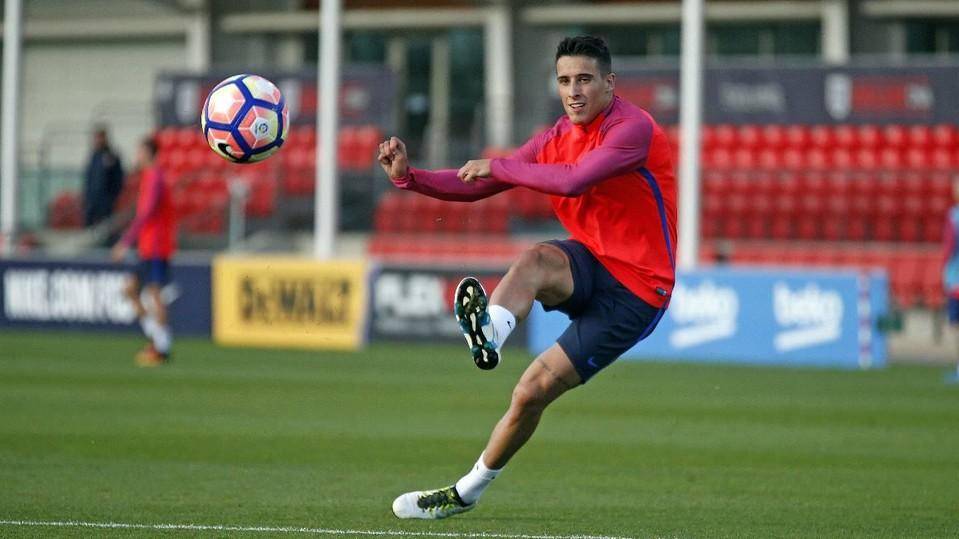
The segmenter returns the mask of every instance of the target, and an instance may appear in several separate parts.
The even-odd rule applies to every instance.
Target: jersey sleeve
[[[450,201],[473,201],[489,197],[513,187],[510,183],[495,181],[476,181],[469,183],[464,183],[458,178],[456,169],[445,169],[433,171],[409,167],[409,172],[404,178],[390,179],[398,188],[413,191],[434,198]]]
[[[652,122],[647,119],[628,118],[610,126],[601,144],[583,155],[576,164],[541,164],[525,160],[526,153],[517,157],[494,159],[491,163],[491,175],[494,180],[512,185],[528,187],[541,192],[563,196],[577,196],[601,181],[635,170],[644,164],[648,155],[653,132]]]

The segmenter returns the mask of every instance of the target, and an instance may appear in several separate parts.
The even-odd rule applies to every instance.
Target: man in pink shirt
[[[391,509],[398,518],[440,519],[473,509],[484,490],[533,433],[545,408],[566,391],[584,383],[653,331],[668,305],[675,278],[676,212],[676,185],[667,136],[647,112],[614,95],[615,78],[608,49],[603,39],[583,35],[561,41],[556,52],[556,77],[558,92],[566,113],[548,130],[528,141],[509,158],[471,160],[458,170],[429,171],[410,167],[403,142],[394,137],[380,144],[379,161],[395,186],[445,200],[473,201],[520,185],[549,195],[554,211],[571,236],[568,240],[544,242],[521,254],[489,298],[477,279],[468,276],[457,287],[453,307],[477,367],[490,370],[500,362],[502,346],[517,322],[526,318],[535,299],[547,310],[558,310],[570,316],[571,324],[555,344],[532,362],[515,387],[509,409],[493,430],[487,446],[471,470],[452,486],[434,490],[409,492],[396,498]]]

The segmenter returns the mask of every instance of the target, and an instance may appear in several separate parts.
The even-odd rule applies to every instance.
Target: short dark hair
[[[578,36],[564,38],[560,43],[557,48],[555,60],[557,61],[564,56],[585,56],[595,58],[601,71],[604,76],[612,71],[611,55],[606,42],[603,38],[589,35],[582,35]]]
[[[158,145],[156,139],[153,135],[148,135],[141,140],[141,145],[148,150],[151,159],[155,158],[158,151]]]

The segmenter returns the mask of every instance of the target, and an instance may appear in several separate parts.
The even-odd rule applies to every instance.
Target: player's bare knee
[[[512,395],[511,408],[520,413],[539,413],[544,409],[547,403],[545,391],[538,384],[528,381],[522,381],[515,386]]]
[[[564,268],[566,261],[565,256],[559,248],[548,244],[537,244],[523,252],[511,268],[519,271],[523,275],[533,278],[541,284],[547,284],[556,272]]]

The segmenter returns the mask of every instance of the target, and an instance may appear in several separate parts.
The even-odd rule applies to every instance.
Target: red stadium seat
[[[783,157],[783,152],[781,149],[773,147],[764,147],[759,150],[757,159],[759,168],[768,171],[777,171],[783,169],[785,165]]]
[[[735,148],[737,140],[737,131],[734,126],[725,124],[714,126],[713,130],[712,141],[715,148]]]
[[[739,126],[737,134],[737,147],[754,148],[760,147],[761,142],[761,132],[759,127],[751,124],[748,124]]]
[[[904,126],[896,124],[892,124],[883,127],[881,133],[882,145],[887,148],[892,148],[899,151],[903,150],[908,145],[908,132]]]
[[[47,210],[47,220],[49,225],[55,229],[77,229],[83,227],[83,216],[80,196],[76,193],[71,191],[65,191],[58,194],[49,204]]]
[[[856,127],[851,125],[839,125],[831,128],[832,136],[832,142],[829,144],[823,144],[823,146],[836,147],[850,149],[854,149],[859,147],[858,133]],[[816,137],[825,137],[825,132],[821,133],[818,129],[816,132]],[[820,127],[825,131],[829,131],[830,127]]]
[[[907,134],[907,145],[912,148],[926,149],[932,146],[933,139],[932,134],[932,129],[927,125],[914,125],[909,127]]]
[[[791,125],[786,128],[786,142],[788,147],[800,150],[804,150],[810,146],[811,142],[810,130],[807,126],[801,125]]]
[[[806,164],[805,152],[808,150],[792,147],[786,147],[782,153],[782,159],[784,170],[801,170],[805,168]]]
[[[940,148],[953,149],[956,147],[957,139],[956,127],[950,124],[939,124],[934,127],[932,133],[933,145]]]
[[[853,168],[858,170],[867,171],[873,171],[879,168],[879,161],[876,150],[871,147],[863,147],[855,152]]]
[[[868,148],[875,149],[881,145],[881,131],[877,126],[868,124],[866,125],[860,125],[856,130],[856,146],[863,148]]]
[[[815,125],[809,131],[809,142],[815,147],[822,149],[832,148],[836,146],[836,141],[833,130],[831,127],[823,125]]]
[[[847,171],[855,167],[855,156],[852,150],[847,147],[841,147],[837,146],[831,150],[830,155],[833,169]]]
[[[744,146],[736,149],[733,153],[733,165],[736,170],[744,171],[745,170],[752,170],[756,168],[758,163],[757,152],[752,148]]]
[[[904,154],[904,166],[909,169],[914,170],[923,170],[929,167],[932,161],[931,152],[927,147],[914,146],[910,146]]]

